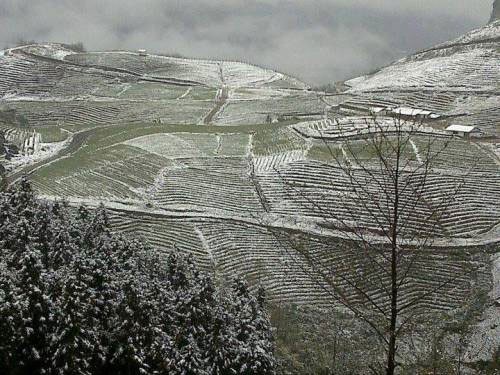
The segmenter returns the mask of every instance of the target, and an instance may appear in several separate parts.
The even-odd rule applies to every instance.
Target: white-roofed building
[[[409,119],[414,118],[418,118],[420,119],[429,117],[432,113],[431,111],[414,108],[408,107],[398,107],[392,109],[391,112],[404,118],[408,118]]]
[[[446,128],[447,132],[453,135],[456,135],[462,137],[468,138],[471,136],[479,135],[482,133],[480,129],[474,126],[462,125],[451,125]]]
[[[388,110],[386,107],[382,107],[374,106],[369,108],[369,112],[374,115],[386,115]]]

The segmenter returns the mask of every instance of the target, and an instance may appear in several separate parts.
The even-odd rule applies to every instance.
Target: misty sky
[[[409,53],[458,36],[488,22],[493,0],[196,0],[0,0],[0,48],[13,45],[18,39],[60,42],[82,41],[88,50],[145,48],[151,51],[182,54],[188,56],[243,60],[279,70],[296,76],[312,84],[318,84],[341,80],[372,70]]]

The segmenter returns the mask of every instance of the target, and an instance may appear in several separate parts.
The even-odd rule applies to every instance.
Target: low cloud
[[[18,39],[60,42],[82,41],[89,50],[146,48],[153,51],[182,54],[187,56],[232,59],[246,61],[272,68],[297,76],[313,84],[319,84],[348,78],[386,64],[395,59],[415,51],[455,37],[488,21],[492,0],[318,0],[314,1],[292,0],[94,0],[81,1],[58,0],[2,0],[0,4],[0,48],[13,45]]]

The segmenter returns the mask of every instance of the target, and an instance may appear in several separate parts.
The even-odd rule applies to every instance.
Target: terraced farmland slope
[[[12,183],[24,172],[30,172],[35,189],[46,198],[65,199],[72,204],[105,204],[111,211],[111,218],[116,230],[140,237],[167,252],[175,245],[182,251],[192,253],[199,266],[222,277],[241,275],[266,287],[272,300],[323,305],[331,302],[322,287],[308,277],[305,259],[293,255],[265,228],[269,226],[300,234],[307,246],[340,273],[351,273],[362,260],[343,252],[351,241],[326,225],[323,212],[310,202],[319,201],[323,207],[375,234],[377,223],[349,195],[350,183],[331,159],[332,150],[352,164],[353,154],[369,163],[374,156],[355,141],[371,134],[369,113],[378,108],[382,114],[378,120],[390,131],[395,107],[428,110],[423,130],[414,136],[406,156],[411,163],[419,163],[429,139],[436,139],[432,147],[440,147],[449,137],[442,129],[449,123],[478,125],[488,137],[476,140],[455,139],[440,157],[428,177],[432,185],[425,193],[426,203],[404,218],[410,231],[428,230],[436,239],[418,263],[408,285],[409,294],[439,285],[469,260],[486,266],[477,274],[456,278],[435,298],[424,299],[421,304],[440,310],[457,309],[473,287],[492,284],[491,263],[484,246],[496,254],[500,237],[500,161],[494,151],[499,135],[499,21],[460,38],[401,60],[373,74],[348,81],[346,92],[331,94],[311,91],[306,84],[280,73],[237,62],[195,60],[140,54],[125,51],[76,53],[59,44],[25,46],[0,53],[0,114],[0,128],[14,142],[20,142],[27,132],[41,133],[48,157],[27,159],[28,165],[16,165],[7,176]],[[459,184],[463,185],[438,228],[425,228],[421,217]],[[351,152],[344,148],[342,141],[353,140]],[[359,171],[359,178],[370,180]]]
[[[500,133],[500,108],[499,104],[500,60],[499,42],[500,38],[500,20],[496,20],[488,25],[449,42],[447,42],[402,59],[372,74],[352,79],[345,82],[346,91],[340,95],[325,96],[325,102],[365,113],[376,107],[408,107],[431,111],[440,117],[442,126],[452,123],[477,126],[490,135],[499,137]]]

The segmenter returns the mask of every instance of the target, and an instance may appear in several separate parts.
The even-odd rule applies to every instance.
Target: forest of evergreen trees
[[[61,202],[52,203],[37,199],[28,181],[22,180],[17,186],[0,194],[0,369],[4,375],[71,374],[266,374],[275,372],[274,344],[269,320],[264,310],[264,292],[252,294],[243,280],[236,280],[227,286],[219,285],[209,276],[197,271],[191,260],[177,253],[161,254],[137,240],[133,240],[111,233],[106,210],[102,207],[94,211],[84,208],[72,208]]]

